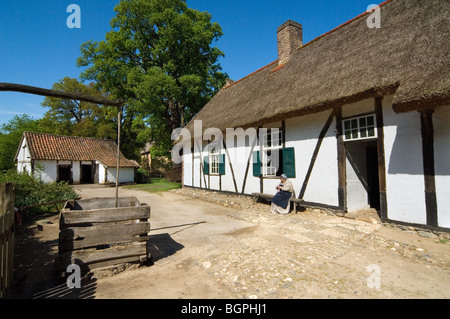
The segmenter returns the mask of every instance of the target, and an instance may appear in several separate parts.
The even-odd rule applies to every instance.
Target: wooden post
[[[425,188],[426,215],[427,225],[438,226],[437,205],[436,193],[435,178],[434,151],[434,131],[432,117],[434,110],[430,109],[420,111],[421,121],[422,147]]]
[[[338,175],[338,200],[339,206],[343,211],[347,211],[346,180],[346,162],[345,147],[343,138],[342,121],[342,106],[338,106],[335,111],[336,121],[337,146]]]
[[[259,178],[260,180],[260,193],[263,193],[264,187],[263,188],[264,182],[264,177],[263,179],[264,174],[263,169],[263,160],[262,162],[263,156],[263,143],[262,139],[261,132],[262,127],[260,125],[258,128],[257,137],[258,135],[259,149],[259,155],[261,163],[261,173]]]
[[[195,158],[194,155],[195,149],[195,145],[193,145],[191,149],[192,158],[191,173],[192,177],[191,175],[191,185],[193,188],[194,184],[194,162]]]
[[[384,143],[384,123],[382,107],[382,103],[383,97],[375,97],[375,108],[376,116],[377,134],[378,138],[377,139],[378,165],[379,186],[380,200],[380,216],[381,220],[387,220],[387,207],[386,184],[386,175]]]
[[[117,209],[118,205],[118,190],[119,180],[120,160],[120,141],[121,121],[121,111],[119,107],[118,110],[118,128],[117,147],[117,160],[116,177],[116,181],[115,200],[115,206]]]

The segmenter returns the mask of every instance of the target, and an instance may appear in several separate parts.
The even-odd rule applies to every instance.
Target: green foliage
[[[102,138],[117,138],[117,121],[117,109],[113,107],[99,105],[87,102],[50,97],[46,97],[41,106],[49,108],[43,120],[49,128],[54,134]],[[52,85],[52,89],[58,91],[62,91],[92,96],[101,96],[106,97],[106,94],[101,91],[92,83],[88,85],[82,83],[75,78],[65,77]]]
[[[45,130],[41,124],[39,120],[35,120],[27,114],[21,115],[22,116],[17,115],[7,123],[2,125],[0,129],[0,171],[9,169],[14,167],[15,164],[14,159],[22,137],[23,132],[28,131],[41,132]]]
[[[209,100],[223,85],[228,75],[222,73],[218,60],[225,55],[212,43],[222,36],[221,27],[216,23],[211,23],[211,14],[188,8],[185,0],[123,0],[115,8],[116,15],[111,21],[112,29],[101,42],[89,41],[81,45],[81,56],[77,61],[77,66],[85,68],[81,78],[88,80],[94,80],[105,90],[109,92],[115,97],[127,101],[125,108],[124,128],[128,129],[134,126],[136,121],[141,125],[149,126],[150,130],[146,132],[159,150],[160,155],[166,155],[172,146],[170,135],[173,129],[184,126]]]
[[[137,169],[136,180],[136,182],[140,184],[143,183],[149,183],[151,182],[151,178],[150,171],[142,168],[138,168],[140,169]]]
[[[126,186],[125,187],[125,188],[134,189],[138,189],[153,193],[158,192],[169,191],[167,190],[177,189],[181,187],[181,183],[177,183],[169,182],[165,179],[161,178],[153,178],[151,182],[152,183],[141,184]]]
[[[15,207],[23,207],[55,201],[72,199],[80,196],[65,182],[55,183],[44,183],[40,178],[36,178],[27,173],[19,173],[13,169],[11,170],[0,173],[0,182],[10,182],[14,183],[15,191]],[[41,211],[42,207],[37,207],[26,210],[30,214],[35,214]]]

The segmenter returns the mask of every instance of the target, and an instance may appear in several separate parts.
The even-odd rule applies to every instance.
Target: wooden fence
[[[96,198],[85,200],[69,200],[61,212],[59,240],[59,252],[55,262],[57,273],[64,274],[69,264],[78,264],[83,271],[125,263],[146,261],[150,256],[147,250],[148,233],[151,229],[148,220],[150,216],[150,206],[145,204],[141,205],[137,199],[133,197],[119,199],[119,204],[117,208],[114,207],[115,198]]]
[[[14,188],[12,183],[0,183],[0,298],[4,298],[8,294],[8,289],[12,283],[13,273],[14,242]]]

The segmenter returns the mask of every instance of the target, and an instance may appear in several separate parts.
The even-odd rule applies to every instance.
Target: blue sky
[[[114,7],[120,0],[3,0],[0,10],[0,82],[8,82],[50,88],[56,82],[66,76],[78,78],[81,71],[75,64],[80,54],[80,47],[83,42],[90,40],[101,41],[110,29],[109,22],[114,15]],[[382,0],[325,0],[321,1],[299,0],[227,0],[187,0],[188,7],[209,12],[212,16],[212,21],[217,22],[221,25],[224,35],[214,44],[226,54],[220,62],[224,71],[234,80],[238,80],[277,59],[276,28],[289,19],[301,23],[303,27],[303,39],[306,43],[364,12],[370,4],[380,4]],[[26,113],[36,118],[41,117],[47,110],[41,106],[44,97],[27,94],[11,92],[0,92],[0,125],[9,121],[14,115]],[[70,14],[65,11],[70,4],[78,4],[81,9],[81,28],[73,29],[67,28],[66,21]]]

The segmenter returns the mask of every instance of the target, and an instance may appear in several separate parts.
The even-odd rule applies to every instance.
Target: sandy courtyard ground
[[[13,298],[54,298],[187,299],[246,298],[250,299],[321,298],[450,298],[450,246],[447,235],[440,236],[405,227],[401,228],[380,223],[373,215],[348,216],[353,218],[338,217],[322,211],[312,210],[286,215],[274,215],[270,213],[270,206],[262,203],[253,204],[250,198],[189,189],[185,189],[153,194],[137,190],[120,188],[120,197],[134,196],[151,206],[151,235],[148,245],[153,257],[153,263],[144,266],[118,267],[104,271],[95,271],[82,280],[82,289],[68,289],[65,283],[54,277],[52,269],[58,246],[58,214],[47,218],[53,222],[39,231],[34,223],[16,234],[15,281]],[[88,185],[75,188],[83,198],[114,196],[115,188]]]

